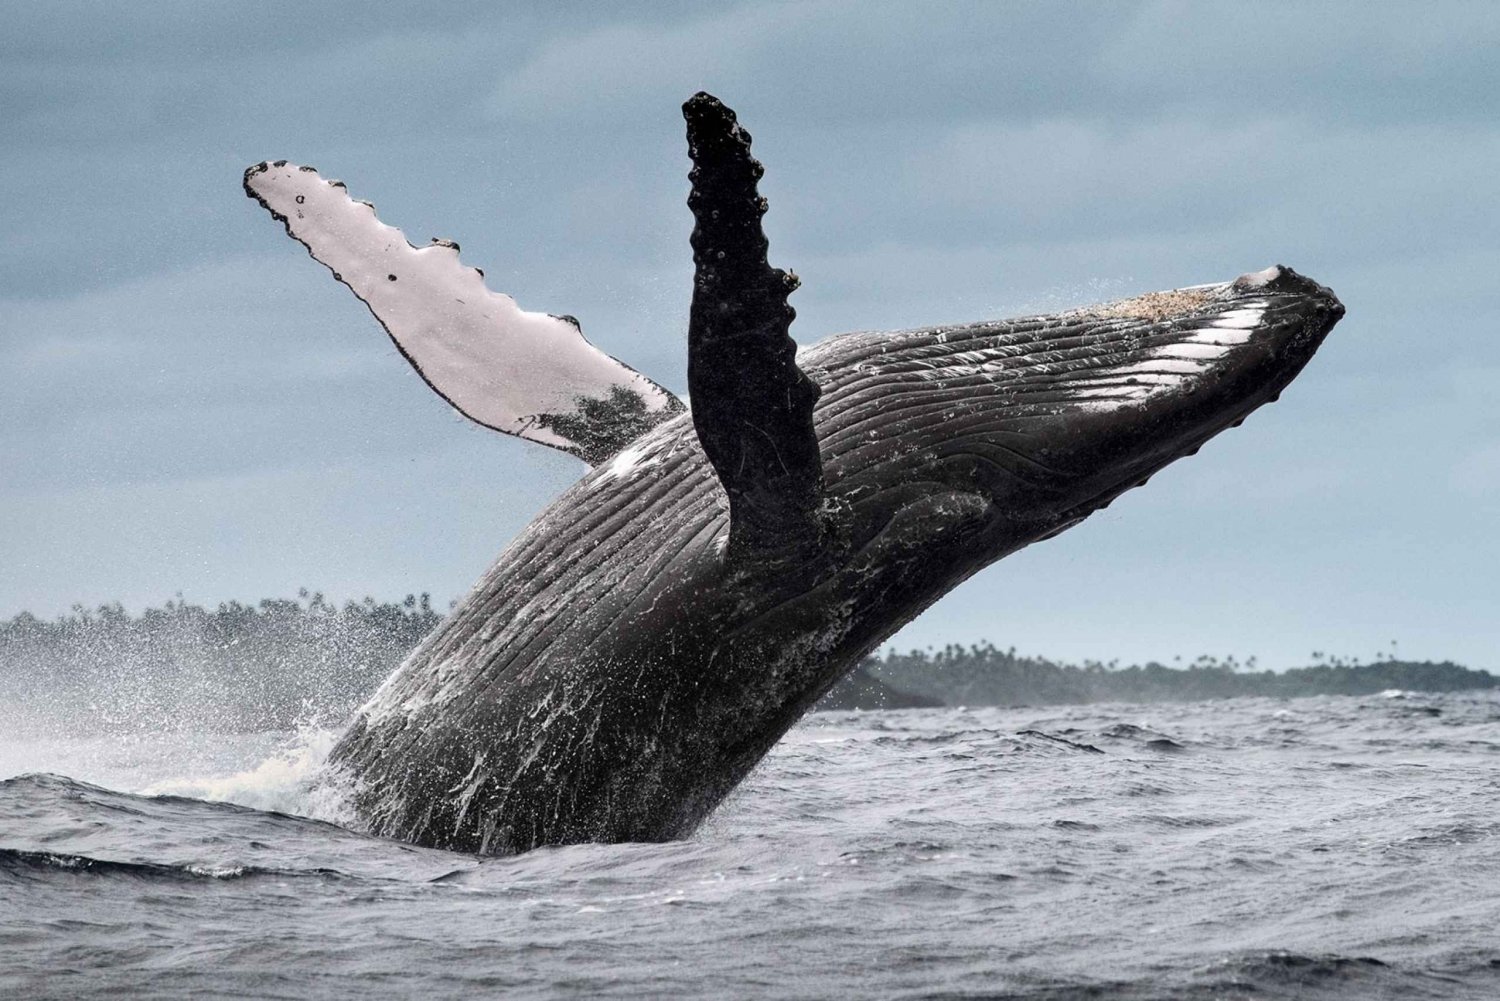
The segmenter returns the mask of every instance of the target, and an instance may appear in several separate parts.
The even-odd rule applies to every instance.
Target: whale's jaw
[[[1204,306],[1186,309],[1161,321],[1165,329],[1143,332],[1137,345],[1097,367],[1080,369],[1077,390],[1082,413],[1038,428],[1047,454],[1081,474],[1071,492],[1076,499],[1058,512],[1065,519],[1086,516],[1180,457],[1193,454],[1211,437],[1242,422],[1251,412],[1276,399],[1309,361],[1345,310],[1333,292],[1285,267],[1273,266],[1213,290]]]
[[[860,496],[874,484],[926,479],[985,496],[1011,523],[1072,524],[1277,397],[1309,360],[1345,310],[1333,292],[1287,268],[1276,266],[1227,282],[1167,291],[1054,315],[997,323],[836,338],[805,353],[802,363],[822,382],[826,398],[818,416],[831,494]]]

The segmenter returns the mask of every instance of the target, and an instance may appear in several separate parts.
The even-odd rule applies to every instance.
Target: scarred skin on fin
[[[689,337],[692,413],[668,416],[600,462],[517,537],[470,593],[361,709],[330,757],[331,781],[352,783],[354,807],[375,833],[443,848],[499,854],[579,841],[655,841],[687,836],[797,719],[865,654],[964,579],[1009,553],[1061,532],[1280,394],[1344,312],[1332,292],[1286,268],[1049,316],[832,338],[796,356],[788,335],[792,280],[768,264],[748,135],[719,101],[700,93],[684,106],[690,143],[696,274]]]
[[[481,271],[460,264],[458,243],[435,237],[427,247],[413,247],[399,230],[380,222],[371,203],[350,199],[343,182],[323,180],[313,168],[279,161],[256,164],[245,171],[244,188],[369,308],[402,353],[430,386],[463,414],[486,427],[567,451],[594,465],[684,407],[674,395],[587,342],[575,317],[523,311],[511,297],[488,290]]]

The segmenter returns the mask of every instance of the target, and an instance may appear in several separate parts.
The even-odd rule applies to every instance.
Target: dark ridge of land
[[[227,602],[212,610],[177,600],[132,616],[117,604],[84,609],[48,622],[26,613],[0,622],[0,728],[113,731],[218,728],[230,730],[280,729],[306,723],[337,725],[348,716],[443,618],[425,594],[386,604],[370,598],[340,606],[304,590],[297,600],[265,600],[253,605]],[[1495,688],[1500,678],[1451,663],[1380,660],[1366,665],[1337,658],[1281,672],[1259,671],[1235,661],[1201,657],[1183,669],[1155,663],[1125,667],[1091,662],[1076,665],[1021,655],[986,644],[870,657],[819,701],[817,709],[880,709],[948,705],[1014,705],[1186,701],[1246,696],[1368,695],[1391,689],[1434,692]]]
[[[938,652],[912,651],[869,658],[861,665],[872,677],[901,690],[942,700],[946,705],[1024,705],[1193,701],[1248,696],[1292,698],[1319,695],[1368,695],[1390,690],[1445,692],[1496,688],[1500,680],[1486,671],[1467,668],[1451,662],[1382,660],[1366,663],[1334,657],[1312,665],[1277,672],[1254,669],[1254,664],[1203,656],[1185,667],[1172,668],[1156,662],[1125,667],[1095,662],[1076,665],[1020,655],[986,643],[967,647],[951,645]]]

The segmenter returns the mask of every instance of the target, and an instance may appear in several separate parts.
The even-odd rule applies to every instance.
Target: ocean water
[[[401,997],[1143,998],[1500,998],[1500,694],[1388,695],[1190,704],[816,714],[800,724],[694,838],[680,843],[571,846],[488,860],[374,839],[343,826],[339,797],[311,790],[331,732],[82,736],[75,731],[0,734],[0,998]]]

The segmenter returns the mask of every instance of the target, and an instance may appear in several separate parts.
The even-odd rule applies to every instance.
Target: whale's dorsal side
[[[692,168],[689,204],[696,221],[691,240],[696,268],[689,327],[689,384],[696,434],[730,501],[729,553],[794,553],[818,544],[823,474],[812,414],[821,391],[795,363],[796,345],[787,332],[796,313],[786,299],[799,286],[796,276],[769,265],[761,218],[768,206],[756,189],[764,168],[750,155],[751,135],[737,124],[735,113],[709,94],[699,92],[683,106]]]
[[[255,164],[244,173],[244,189],[256,200],[368,307],[404,356],[432,388],[462,414],[485,427],[563,450],[594,466],[660,422],[685,409],[675,395],[586,341],[575,318],[523,311],[511,297],[488,290],[478,269],[461,265],[456,242],[434,239],[428,247],[411,246],[401,231],[379,221],[371,204],[351,199],[342,182],[322,180],[315,169],[282,161]]]

